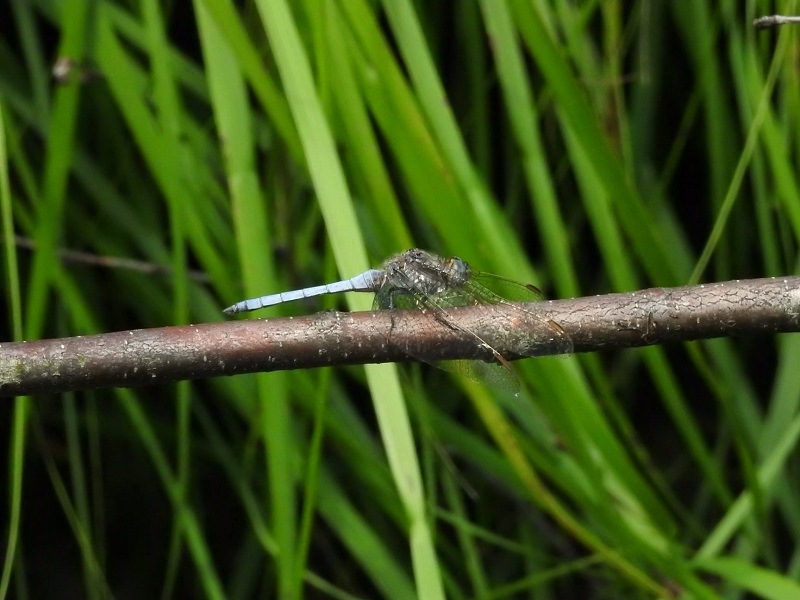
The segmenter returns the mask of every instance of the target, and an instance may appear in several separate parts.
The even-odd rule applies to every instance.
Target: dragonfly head
[[[470,277],[471,273],[471,269],[468,263],[458,257],[451,257],[446,261],[445,270],[445,275],[451,283],[458,285],[464,284]]]

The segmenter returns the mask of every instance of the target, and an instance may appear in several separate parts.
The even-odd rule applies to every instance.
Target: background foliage
[[[412,245],[462,257],[482,269],[538,284],[555,298],[697,282],[796,273],[799,224],[797,31],[755,32],[750,21],[763,14],[794,11],[794,2],[525,1],[413,2],[402,0],[299,1],[11,0],[0,18],[0,188],[7,339],[33,339],[222,319],[221,308],[245,297],[351,276]],[[515,366],[525,389],[518,399],[426,367],[380,366],[245,376],[138,390],[117,390],[8,401],[1,406],[7,470],[5,549],[0,596],[156,597],[514,598],[678,596],[798,598],[800,496],[797,455],[800,341],[788,336],[524,361]],[[267,316],[343,307],[340,297],[265,310]],[[371,299],[353,295],[346,306],[365,310]]]

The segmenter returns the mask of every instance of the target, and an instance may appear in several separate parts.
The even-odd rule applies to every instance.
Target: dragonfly
[[[376,293],[372,307],[376,310],[399,309],[421,309],[440,322],[471,337],[481,348],[491,353],[494,361],[462,360],[433,362],[423,357],[414,357],[449,371],[453,371],[478,381],[491,383],[516,394],[519,384],[508,362],[502,354],[475,332],[462,327],[452,316],[452,308],[480,305],[489,313],[507,320],[510,315],[515,317],[514,322],[530,329],[514,336],[507,351],[522,356],[534,356],[537,348],[547,347],[547,354],[570,354],[574,348],[570,337],[558,323],[517,302],[538,302],[544,298],[536,286],[523,284],[500,276],[473,270],[467,262],[457,257],[443,258],[433,253],[415,248],[395,255],[386,260],[380,269],[372,269],[345,280],[240,301],[223,310],[228,314],[247,312],[292,301],[328,294],[353,291]]]

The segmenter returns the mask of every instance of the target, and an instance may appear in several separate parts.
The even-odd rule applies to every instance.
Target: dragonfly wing
[[[521,327],[526,327],[511,345],[512,352],[524,356],[535,356],[541,354],[567,355],[572,353],[574,348],[571,338],[557,322],[542,315],[533,307],[520,307],[519,302],[539,302],[543,300],[542,292],[532,285],[527,285],[495,275],[479,272],[464,284],[465,294],[475,299],[475,304],[485,305],[486,311],[502,314],[505,318],[516,313]]]
[[[495,362],[484,362],[475,360],[433,361],[409,352],[413,357],[443,369],[461,374],[475,380],[485,382],[497,388],[514,393],[518,392],[519,384],[507,360],[478,334],[460,326],[450,316],[450,308],[480,305],[490,314],[494,312],[500,317],[499,304],[503,304],[504,319],[508,320],[508,310],[521,310],[480,282],[487,281],[495,288],[515,299],[534,301],[541,299],[541,294],[534,286],[526,286],[500,277],[488,275],[475,279],[471,278],[461,285],[436,285],[436,279],[440,274],[420,266],[418,270],[400,270],[391,274],[391,286],[385,285],[376,293],[375,304],[376,308],[416,308],[428,311],[437,320],[474,338],[476,344],[491,352],[495,358]],[[566,353],[571,351],[573,344],[562,328],[553,322],[539,317],[533,313],[523,312],[519,321],[528,324],[532,321],[537,325],[538,333],[524,332],[516,336],[520,341],[510,343],[511,352],[521,355],[535,355],[536,351],[532,349],[531,339],[546,340],[549,348],[554,348],[557,353]]]
[[[544,296],[539,289],[531,284],[526,284],[494,274],[481,272],[474,272],[468,283],[473,283],[473,294],[480,296],[485,295],[488,291],[490,297],[484,301],[495,303],[497,302],[490,299],[497,297],[503,300],[508,300],[516,302],[535,302],[544,300]]]
[[[506,360],[478,336],[455,325],[448,315],[447,309],[458,306],[466,306],[474,303],[474,299],[464,294],[461,288],[444,288],[435,293],[426,293],[424,277],[436,277],[435,273],[426,274],[423,270],[421,277],[419,273],[410,275],[405,272],[394,273],[394,286],[384,285],[376,294],[374,305],[375,309],[417,309],[429,312],[431,317],[453,328],[472,335],[476,344],[481,344],[496,355],[498,362],[490,363],[474,360],[433,361],[421,355],[406,350],[410,356],[439,368],[460,374],[474,380],[492,384],[499,389],[516,394],[519,389],[519,384]]]
[[[463,286],[442,287],[433,293],[426,293],[422,286],[417,286],[409,277],[408,286],[412,291],[408,302],[431,313],[433,317],[448,326],[473,337],[476,344],[491,352],[495,358],[495,362],[486,362],[475,360],[450,361],[431,363],[440,368],[456,372],[478,381],[488,381],[507,391],[518,391],[518,383],[509,364],[503,356],[480,336],[474,332],[457,325],[450,315],[450,309],[480,304],[489,301],[469,294],[469,290]],[[497,300],[503,301],[498,296]]]
[[[520,388],[520,382],[510,368],[497,362],[486,362],[474,360],[449,360],[443,361],[428,362],[433,366],[468,378],[483,384],[488,384],[491,388],[514,395],[518,395]]]

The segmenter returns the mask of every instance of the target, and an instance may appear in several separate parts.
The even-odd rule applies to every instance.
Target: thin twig
[[[91,336],[0,344],[0,395],[5,396],[106,387],[122,387],[245,373],[337,365],[408,361],[412,355],[434,361],[461,358],[491,360],[492,355],[462,331],[473,331],[504,356],[508,347],[519,348],[519,338],[538,326],[544,335],[530,344],[528,355],[545,355],[553,352],[540,317],[521,323],[518,311],[508,311],[508,319],[488,318],[481,306],[454,309],[449,317],[461,328],[461,332],[420,311],[326,312],[303,317],[239,321],[127,331]],[[726,336],[800,331],[800,277],[734,281],[676,288],[654,288],[636,292],[536,303],[526,306],[545,319],[558,323],[572,339],[576,353],[612,348],[632,347]]]
[[[159,265],[149,262],[123,257],[104,256],[86,252],[68,249],[57,249],[57,256],[66,264],[79,264],[97,267],[132,271],[147,275],[155,275],[172,276],[173,271],[170,267]],[[32,239],[21,236],[14,236],[15,244],[20,248],[34,251],[38,248]],[[200,271],[188,270],[187,277],[195,282],[208,284],[211,280],[209,275]]]
[[[790,16],[773,15],[756,18],[753,22],[753,26],[757,29],[764,29],[771,28],[787,24],[796,24],[800,23],[800,17],[796,16]]]

